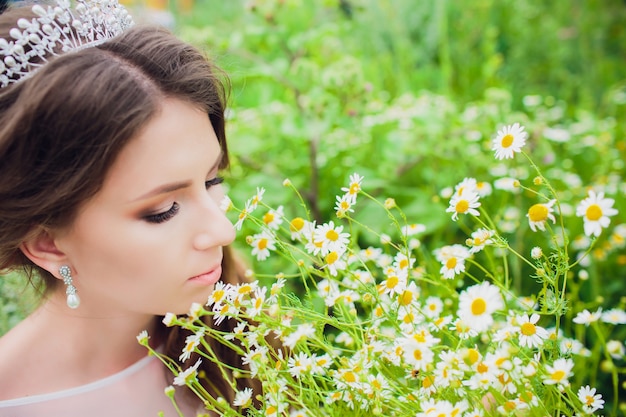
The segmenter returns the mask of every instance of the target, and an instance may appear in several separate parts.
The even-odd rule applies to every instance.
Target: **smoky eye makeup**
[[[205,186],[207,190],[213,186],[221,184],[224,182],[224,178],[220,176],[216,176],[216,177],[209,180],[205,181]]]
[[[176,215],[179,210],[180,206],[177,202],[173,202],[169,209],[165,211],[157,213],[147,215],[143,216],[144,220],[150,223],[157,224],[165,222],[169,220]]]

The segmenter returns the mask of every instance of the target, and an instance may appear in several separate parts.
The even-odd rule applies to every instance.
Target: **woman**
[[[179,356],[187,334],[177,328],[166,328],[161,321],[164,313],[186,313],[193,302],[204,303],[219,278],[234,283],[242,277],[227,247],[234,238],[233,227],[219,207],[223,194],[218,172],[229,164],[224,129],[224,90],[214,68],[199,51],[159,28],[129,27],[113,38],[84,45],[66,53],[55,51],[21,73],[4,68],[9,81],[0,93],[0,270],[21,270],[45,283],[45,293],[39,308],[0,339],[0,416],[125,416],[176,415],[175,410],[163,392],[173,378],[155,358],[148,357],[135,338],[143,330],[148,330],[151,345],[174,358]],[[8,40],[35,17],[31,10],[10,9],[0,16],[0,36]],[[211,393],[232,400],[233,392],[209,361],[203,361]],[[176,392],[178,403],[187,414],[201,407],[188,393]],[[224,362],[240,366],[240,360],[230,351],[222,351]],[[238,379],[239,388],[255,385],[251,380]],[[196,362],[192,357],[183,367]]]

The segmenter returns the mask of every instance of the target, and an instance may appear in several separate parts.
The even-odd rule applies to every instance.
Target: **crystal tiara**
[[[56,7],[36,5],[31,8],[36,17],[31,20],[23,18],[19,19],[16,27],[9,31],[11,41],[0,37],[0,89],[28,77],[47,62],[47,56],[60,55],[68,51],[77,50],[96,45],[114,37],[133,25],[133,20],[127,10],[115,0],[76,0],[76,8],[72,10],[70,0],[56,0]]]

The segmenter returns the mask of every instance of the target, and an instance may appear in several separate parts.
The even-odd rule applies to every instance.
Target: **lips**
[[[220,265],[208,271],[193,277],[189,278],[187,281],[191,283],[203,285],[212,285],[216,283],[221,277],[222,271],[221,265]]]

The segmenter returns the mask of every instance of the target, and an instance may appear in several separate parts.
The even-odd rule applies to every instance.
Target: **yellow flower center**
[[[419,361],[420,360],[422,359],[422,354],[421,350],[417,349],[413,351],[413,354],[414,358]]]
[[[477,298],[472,302],[471,306],[471,310],[472,314],[476,315],[480,315],[484,313],[486,310],[486,302],[481,298]]]
[[[557,370],[551,374],[551,379],[555,381],[559,381],[563,379],[565,376],[565,372],[561,370]]]
[[[405,315],[402,321],[406,324],[409,324],[413,322],[414,321],[414,317],[413,314],[409,313]]]
[[[595,401],[593,397],[588,395],[585,397],[585,401],[586,405],[591,406]]]
[[[265,238],[260,238],[257,244],[257,248],[261,250],[262,250],[266,249],[268,244],[268,240]]]
[[[225,291],[223,290],[214,290],[212,294],[212,298],[217,302],[221,301],[225,296]]]
[[[346,371],[343,376],[343,378],[346,382],[350,383],[354,383],[356,381],[356,377],[354,373],[350,371]]]
[[[426,342],[426,338],[424,333],[423,331],[413,335],[413,339],[418,343],[424,343]]]
[[[455,211],[458,213],[465,213],[469,208],[469,202],[466,200],[461,200],[459,201],[458,201],[455,207]]]
[[[534,222],[541,222],[546,220],[548,216],[549,212],[548,208],[542,204],[536,204],[531,206],[528,212],[529,219]]]
[[[247,294],[251,292],[252,291],[252,287],[250,285],[246,284],[245,284],[241,286],[238,291],[239,294]]]
[[[470,348],[467,352],[467,358],[469,362],[469,364],[473,364],[477,361],[478,361],[480,357],[479,353],[476,349]]]
[[[332,241],[336,241],[339,237],[338,233],[335,230],[331,229],[325,235],[328,240]]]
[[[521,333],[526,336],[531,336],[535,334],[536,332],[536,327],[534,324],[527,322],[528,323],[523,323],[520,328]]]
[[[398,284],[399,282],[399,278],[396,276],[392,276],[388,278],[386,282],[386,287],[390,289],[391,289],[395,288]]]
[[[488,371],[489,369],[487,365],[483,362],[481,362],[481,363],[477,365],[477,372],[480,373],[484,373]]]
[[[411,303],[413,299],[413,295],[411,291],[407,290],[405,290],[402,294],[398,296],[398,301],[399,305],[403,306],[407,306]]]
[[[265,224],[269,224],[273,222],[275,217],[273,213],[269,212],[263,216],[263,221]]]
[[[602,217],[603,213],[601,207],[596,204],[592,204],[587,208],[586,212],[586,216],[588,220],[592,221],[596,221],[600,219]]]
[[[514,136],[510,134],[506,134],[503,138],[502,137],[501,144],[503,148],[507,148],[511,146],[512,145],[514,140]]]
[[[422,382],[422,386],[425,388],[428,388],[434,384],[434,377],[430,376],[425,376]]]
[[[325,259],[327,264],[332,264],[336,262],[338,258],[338,254],[335,252],[330,252],[326,257]]]
[[[290,223],[290,229],[292,232],[296,232],[301,230],[303,227],[305,223],[304,219],[297,217],[298,218],[294,218]]]
[[[454,269],[457,264],[457,260],[455,257],[451,257],[451,258],[447,260],[445,266],[449,269]]]

